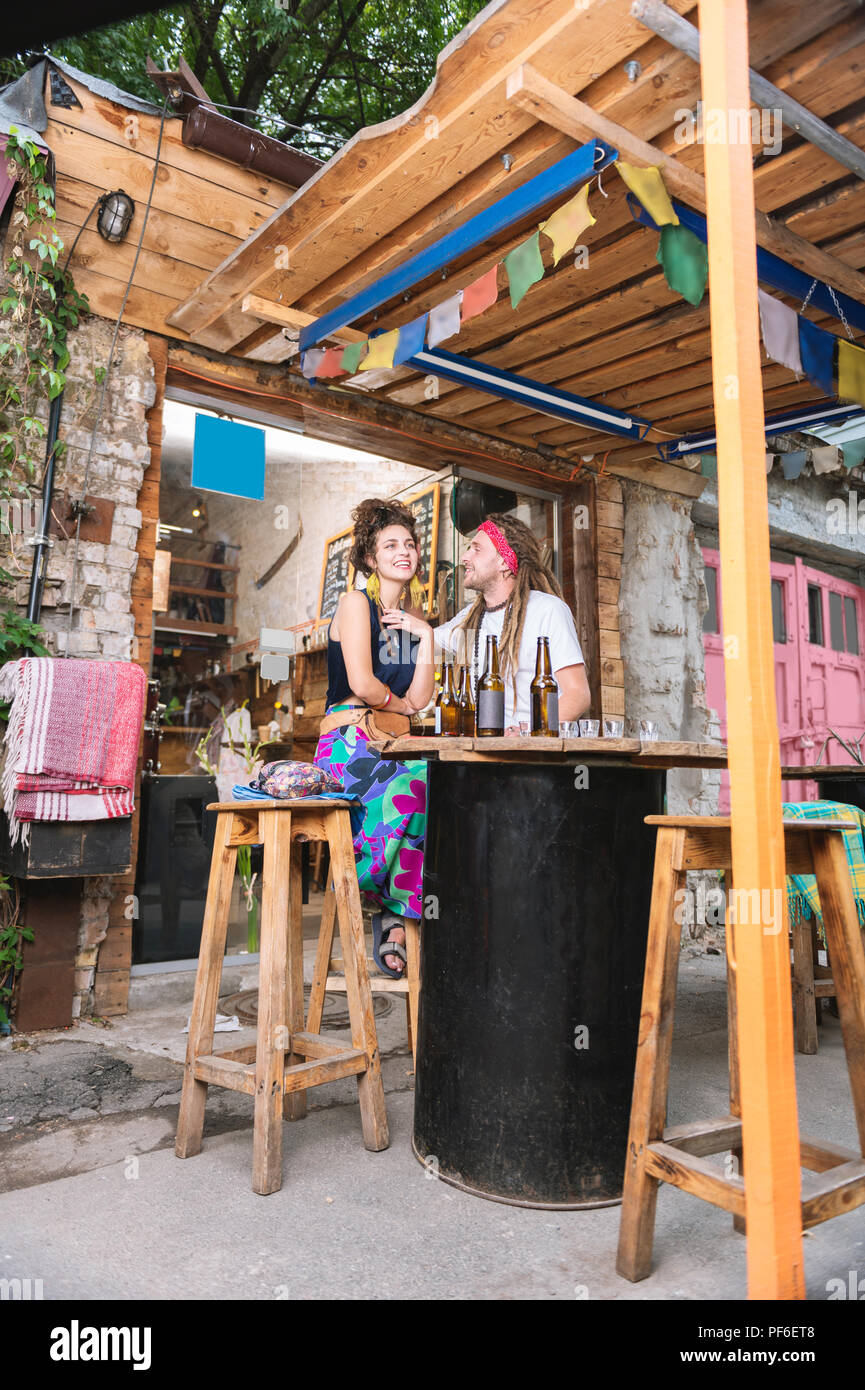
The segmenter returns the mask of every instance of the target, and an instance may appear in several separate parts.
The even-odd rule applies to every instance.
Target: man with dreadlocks
[[[575,720],[589,707],[590,695],[585,666],[572,614],[563,599],[557,579],[544,563],[538,541],[526,525],[509,514],[494,514],[481,524],[462,559],[466,587],[477,591],[477,598],[450,621],[434,630],[437,643],[452,655],[458,667],[468,663],[473,690],[482,674],[487,635],[497,636],[501,671],[505,681],[505,732],[518,734],[520,723],[530,723],[530,685],[534,676],[538,636],[548,636],[552,669],[559,687],[559,720]]]

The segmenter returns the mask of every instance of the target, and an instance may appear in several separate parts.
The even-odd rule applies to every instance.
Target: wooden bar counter
[[[645,956],[655,836],[643,818],[663,810],[666,768],[684,766],[723,767],[726,755],[716,746],[617,739],[451,738],[405,736],[375,744],[384,757],[429,759],[420,1006],[413,1145],[417,1156],[439,1177],[476,1195],[520,1205],[566,1209],[611,1204],[621,1198]]]

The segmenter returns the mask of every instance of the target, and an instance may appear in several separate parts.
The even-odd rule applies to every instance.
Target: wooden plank
[[[207,1086],[195,1073],[195,1063],[200,1056],[212,1055],[214,1029],[237,851],[229,846],[231,815],[224,813],[218,816],[210,867],[198,968],[190,1020],[175,1149],[177,1157],[187,1158],[200,1152],[203,1128]]]
[[[274,208],[282,205],[294,187],[201,149],[186,146],[182,140],[183,122],[170,109],[163,127],[160,163],[188,176],[194,186],[200,181],[211,193],[226,188]],[[122,150],[132,150],[151,160],[155,158],[161,121],[160,114],[131,111],[94,92],[65,73],[65,78],[80,102],[80,108],[56,107],[51,100],[50,83],[46,75],[45,98],[50,128],[56,120],[117,146]],[[50,145],[50,137],[46,131],[46,139]]]
[[[601,653],[599,640],[598,605],[599,588],[596,539],[595,490],[591,481],[576,483],[573,493],[573,505],[567,501],[564,510],[564,531],[570,542],[568,549],[573,578],[574,597],[572,606],[578,635],[585,663],[591,698],[587,717],[601,717]]]
[[[237,590],[211,589],[170,583],[169,588],[169,592],[174,593],[183,593],[216,598],[233,599],[237,598]]]
[[[685,881],[685,875],[675,867],[684,833],[681,829],[662,827],[657,833],[647,945],[632,1102],[630,1116],[616,1269],[624,1278],[637,1282],[650,1274],[659,1176],[649,1169],[649,1146],[663,1137],[666,1116],[679,954],[679,928],[673,917],[677,896]]]
[[[683,1155],[680,1150],[662,1142],[650,1144],[646,1156],[646,1169],[651,1176],[671,1184],[740,1217],[745,1215],[745,1183],[739,1175],[727,1178],[714,1167],[694,1154]]]
[[[316,1060],[294,1065],[285,1071],[283,1085],[285,1097],[302,1096],[308,1088],[337,1080],[350,1075],[360,1076],[366,1072],[367,1058],[364,1049],[344,1049],[340,1055],[321,1060]]]
[[[741,1121],[735,1114],[712,1119],[695,1121],[666,1128],[663,1137],[665,1143],[681,1151],[700,1156],[704,1156],[726,1151],[736,1146],[741,1141]]]
[[[834,1167],[815,1179],[808,1175],[803,1179],[802,1226],[806,1229],[833,1217],[844,1214],[865,1204],[865,1160],[859,1159]]]
[[[58,171],[70,177],[77,177],[104,189],[123,187],[141,209],[146,205],[152,180],[153,160],[129,147],[120,148],[112,143],[75,127],[66,120],[53,119],[51,123],[51,145]],[[190,177],[165,163],[153,189],[152,207],[211,227],[235,238],[243,239],[265,222],[271,209],[265,203],[230,189]],[[105,256],[110,257],[113,246],[105,242]]]
[[[626,160],[634,160],[640,165],[660,166],[668,191],[702,212],[706,206],[706,187],[703,178],[678,160],[663,153],[650,144],[634,136],[622,126],[608,119],[543,77],[527,63],[510,74],[507,83],[507,96],[526,110],[580,141],[596,136],[615,146]],[[828,254],[755,208],[756,240],[761,246],[793,265],[859,300],[865,299],[865,276]],[[750,103],[741,109],[750,110]]]
[[[531,60],[565,86],[585,85],[587,76],[621,62],[645,41],[644,30],[629,16],[629,0],[588,0],[576,10],[572,0],[512,0],[509,5],[479,14],[440,56],[435,79],[420,103],[381,127],[361,131],[241,249],[210,276],[173,319],[187,331],[197,331],[215,319],[226,304],[264,283],[273,274],[273,247],[282,243],[291,249],[292,298],[296,304],[307,289],[353,258],[349,229],[360,218],[383,238],[428,202],[431,177],[439,186],[455,184],[526,128],[526,115],[503,104],[504,78],[516,62]],[[427,139],[426,115],[435,117],[436,140]],[[693,7],[693,0],[675,0],[675,9],[686,12]]]
[[[263,887],[261,917],[257,1045],[254,1082],[253,1191],[264,1195],[277,1191],[282,1186],[282,1134],[285,1068],[286,1019],[291,896],[298,893],[298,884],[292,884],[291,809],[280,815],[269,814],[263,807],[256,809],[263,846]]]
[[[607,629],[599,629],[599,636],[600,652],[602,657],[610,657],[617,658],[621,656],[621,637],[619,631],[611,631]]]
[[[315,320],[317,316],[277,302],[266,299],[259,295],[251,294],[245,296],[241,302],[241,309],[243,313],[259,318],[271,323],[299,330]],[[335,341],[348,343],[366,341],[367,335],[361,331],[346,327],[331,335]]]
[[[160,632],[193,633],[207,635],[220,635],[237,636],[237,626],[199,621],[164,617],[156,620],[155,630]]]
[[[781,902],[785,891],[784,834],[782,826],[779,745],[774,685],[763,401],[761,384],[754,221],[755,215],[750,146],[707,144],[703,148],[706,172],[710,299],[715,410],[718,435],[720,544],[726,632],[739,636],[739,657],[725,656],[728,698],[728,742],[731,779],[733,864],[737,889],[765,888]],[[793,1053],[790,971],[786,932],[738,932],[737,937],[738,1035],[745,1163],[748,1277],[750,1298],[803,1298],[805,1293],[799,1206],[800,1166]],[[700,0],[699,15],[702,40],[701,86],[705,110],[748,110],[748,26],[745,0],[728,0],[722,7]]]
[[[604,717],[624,717],[626,712],[625,705],[625,692],[623,688],[619,687],[602,686],[602,707]]]
[[[240,573],[240,566],[215,562],[204,559],[197,559],[172,552],[172,568],[186,565],[235,573]]]
[[[800,1143],[802,1167],[814,1171],[823,1172],[847,1163],[860,1161],[862,1156],[852,1149],[825,1141],[822,1137],[801,1133]]]
[[[215,1055],[205,1055],[196,1058],[192,1072],[199,1082],[218,1085],[225,1088],[251,1095],[255,1094],[255,1066]]]

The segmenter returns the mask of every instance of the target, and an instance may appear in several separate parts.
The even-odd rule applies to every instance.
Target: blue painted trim
[[[541,413],[613,434],[638,439],[651,427],[651,422],[555,387],[513,374],[478,360],[451,353],[439,348],[428,348],[408,360],[408,364],[425,373],[437,374],[471,388],[520,403]]]
[[[836,405],[818,403],[810,406],[791,407],[788,411],[779,412],[765,418],[765,435],[781,433],[791,429],[807,429],[809,425],[837,423],[862,412],[862,407],[854,404]],[[717,437],[715,433],[704,432],[663,443],[658,446],[658,451],[665,460],[674,460],[686,453],[699,453],[717,445]]]
[[[411,258],[341,305],[302,329],[299,344],[301,352],[385,303],[523,218],[534,213],[555,197],[583,183],[618,158],[618,151],[600,140],[592,140],[556,163]]]
[[[758,281],[804,302],[814,278],[758,245],[757,250]],[[707,244],[706,218],[673,199],[674,208],[681,223]],[[835,296],[850,324],[865,333],[865,306],[839,291],[835,291]],[[809,301],[815,307],[828,313],[841,323],[838,311],[829,288],[826,284],[818,280]],[[658,225],[634,195],[629,193],[626,198],[635,221],[659,231]]]

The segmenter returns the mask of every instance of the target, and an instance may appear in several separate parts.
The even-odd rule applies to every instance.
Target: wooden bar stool
[[[347,992],[347,982],[344,970],[344,961],[333,956],[333,941],[336,911],[336,901],[332,874],[328,878],[313,976],[306,1027],[308,1032],[317,1032],[321,1025],[325,994],[329,992]],[[420,981],[420,963],[419,926],[416,920],[407,918],[405,923],[407,967],[401,979],[394,979],[379,974],[369,975],[370,988],[373,993],[385,992],[405,995],[408,1042],[415,1062]]]
[[[650,1274],[658,1184],[664,1180],[733,1213],[735,1229],[744,1230],[745,1178],[726,1175],[705,1161],[705,1156],[730,1151],[741,1163],[742,1153],[735,990],[735,936],[731,929],[729,905],[733,899],[730,817],[648,816],[645,823],[658,826],[653,887],[617,1261],[618,1274],[634,1282]],[[808,1135],[800,1137],[802,1166],[810,1171],[804,1176],[801,1207],[803,1229],[865,1204],[865,956],[843,840],[839,832],[847,822],[785,821],[786,873],[816,874],[833,972],[860,1146],[860,1153]],[[729,1114],[665,1128],[681,927],[676,920],[677,893],[685,887],[687,870],[718,869],[725,870],[728,908],[727,923],[728,1033],[730,1075]]]
[[[187,1051],[176,1142],[176,1156],[186,1158],[200,1152],[208,1083],[254,1095],[253,1191],[269,1195],[282,1186],[282,1121],[306,1115],[306,1089],[349,1075],[356,1075],[365,1148],[375,1151],[386,1149],[389,1141],[378,1045],[367,969],[360,900],[355,867],[348,802],[313,798],[220,803],[207,807],[218,812]],[[338,915],[352,1038],[351,1048],[304,1028],[301,854],[303,841],[323,841],[329,845],[335,887],[333,912]],[[262,902],[257,1043],[214,1054],[214,1028],[238,846],[263,844]]]

